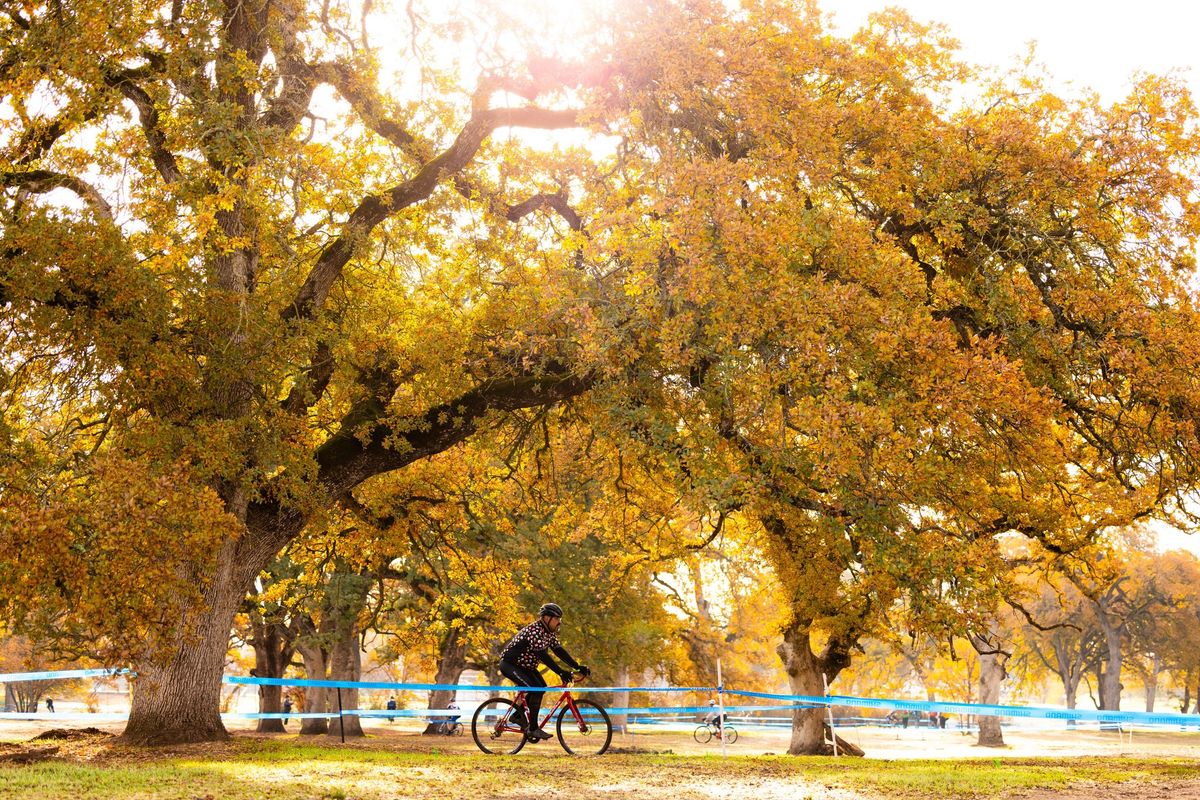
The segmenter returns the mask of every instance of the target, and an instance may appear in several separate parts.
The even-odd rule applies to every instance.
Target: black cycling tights
[[[503,660],[500,663],[500,670],[502,674],[519,686],[526,687],[543,687],[547,686],[546,682],[537,670],[525,667]],[[543,698],[544,692],[527,691],[526,700],[533,727],[537,726],[538,715]]]

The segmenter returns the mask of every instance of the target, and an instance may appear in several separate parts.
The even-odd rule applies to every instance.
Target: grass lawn
[[[743,800],[838,800],[897,797],[1052,797],[1063,791],[1080,798],[1098,796],[1200,798],[1200,766],[1190,759],[1137,757],[1047,758],[994,758],[923,760],[832,759],[740,754],[724,760],[717,754],[678,754],[657,749],[647,741],[640,752],[617,752],[587,760],[568,756],[551,743],[528,748],[516,757],[486,756],[475,751],[469,740],[400,736],[373,737],[343,746],[312,743],[294,736],[268,737],[240,736],[227,743],[151,750],[117,747],[106,736],[62,744],[54,760],[26,766],[0,766],[0,798],[7,800],[98,800],[136,798],[195,800],[350,800],[396,800],[400,798],[601,798],[651,800],[685,797]]]

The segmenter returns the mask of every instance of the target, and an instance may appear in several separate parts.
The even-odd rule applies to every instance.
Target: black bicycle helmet
[[[550,602],[542,605],[539,611],[539,616],[547,616],[559,618],[563,618],[563,610],[558,604]]]

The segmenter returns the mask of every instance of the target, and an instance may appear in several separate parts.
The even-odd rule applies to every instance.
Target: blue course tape
[[[679,707],[605,707],[610,714],[664,714],[687,715],[702,713],[716,713],[718,709],[712,706]],[[757,705],[738,706],[726,705],[724,709],[726,713],[735,712],[755,712],[781,710],[812,707],[807,704],[790,704],[788,705],[773,705],[769,706]]]
[[[1096,721],[1103,722],[1123,722],[1168,725],[1200,725],[1198,716],[1174,713],[1130,712],[1107,710],[1042,708],[1025,706],[993,705],[944,702],[893,701],[889,703],[872,699],[843,696],[831,696],[828,701],[832,704],[870,708],[894,708],[912,710],[927,710],[966,715]]]
[[[1193,727],[1200,726],[1200,715],[1080,709],[1043,708],[1039,707],[870,698],[836,695],[826,696],[786,694],[734,690],[712,687],[572,687],[572,693],[599,692],[674,692],[709,693],[720,691],[730,695],[779,701],[788,705],[760,706],[727,706],[726,711],[764,711],[816,706],[838,706],[895,710],[938,711],[951,714],[1152,725]],[[513,686],[470,686],[454,684],[418,684],[383,682],[367,682],[224,676],[224,682],[236,685],[289,686],[404,691],[469,691],[510,693],[518,689]],[[9,682],[106,677],[130,673],[125,669],[84,669],[0,674],[0,683]],[[629,708],[609,709],[613,714],[662,714],[707,713],[713,710],[711,706],[670,708]],[[452,716],[441,711],[417,710],[348,711],[344,713],[365,716]],[[321,717],[337,715],[292,713],[288,715],[235,715],[248,718]],[[545,691],[552,692],[565,687],[549,686]],[[18,716],[10,712],[2,715],[11,718]]]
[[[1175,726],[1179,725],[1190,726],[1200,725],[1200,716],[1174,713],[1132,712],[1104,710],[1044,708],[1038,707],[965,703],[955,702],[896,700],[834,695],[828,697],[740,691],[730,690],[729,694],[769,699],[800,701],[814,705],[943,712],[964,715],[1097,721],[1102,722],[1124,722]]]
[[[224,681],[231,684],[244,685],[289,686],[358,689],[377,690],[381,689],[417,691],[465,691],[510,692],[515,690],[515,686],[479,686],[473,685],[373,682],[318,680],[283,678],[270,678],[247,676],[225,676]],[[715,690],[711,687],[598,687],[574,686],[569,687],[573,693],[594,692],[710,692]],[[546,691],[567,688],[560,686],[548,686]]]
[[[109,677],[129,672],[125,669],[83,669],[79,670],[71,670],[0,674],[0,683],[30,681],[35,681],[97,677]]]
[[[123,712],[92,713],[88,712],[0,712],[0,719],[52,720],[65,720],[94,722],[99,721],[121,721],[127,719],[128,714]]]

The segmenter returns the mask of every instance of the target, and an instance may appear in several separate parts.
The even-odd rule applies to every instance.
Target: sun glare
[[[369,12],[370,39],[382,58],[399,62],[416,57],[438,61],[440,68],[455,62],[465,76],[516,64],[532,55],[576,62],[595,46],[595,38],[603,28],[602,20],[613,10],[613,0],[580,0],[573,2],[553,0],[457,0],[445,3],[408,4],[395,2],[385,8],[377,6]]]

